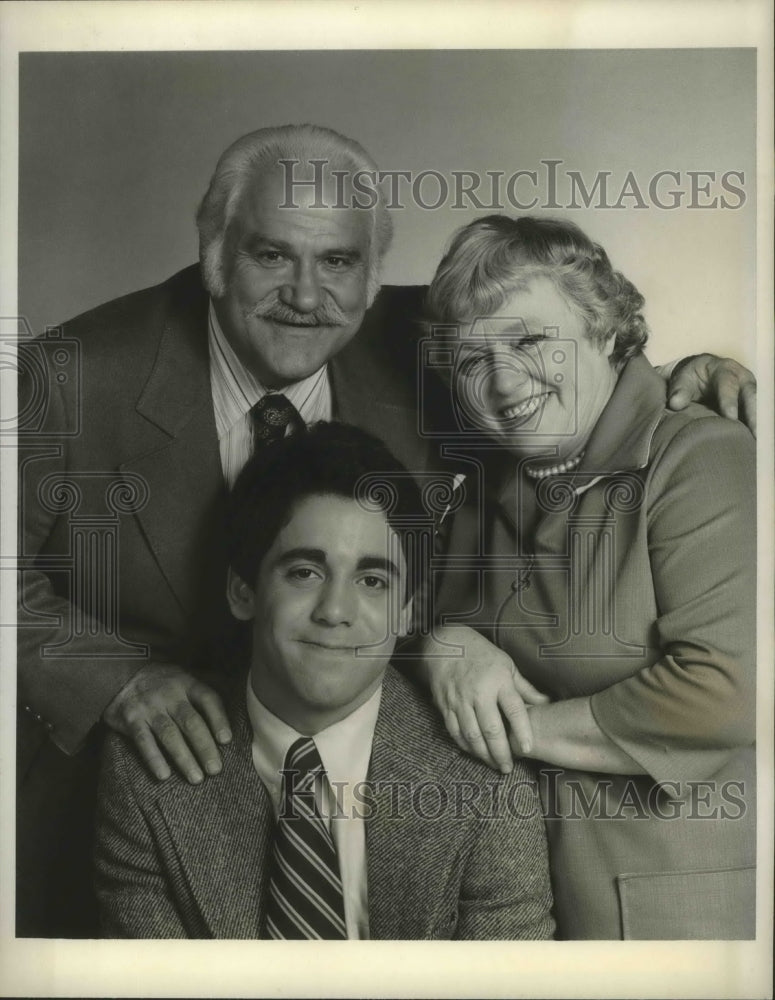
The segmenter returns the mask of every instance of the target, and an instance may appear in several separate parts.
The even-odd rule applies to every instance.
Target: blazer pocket
[[[621,915],[623,938],[638,940],[654,939],[669,940],[692,939],[715,940],[755,939],[755,866],[729,869],[682,872],[638,873],[619,874],[616,879]]]

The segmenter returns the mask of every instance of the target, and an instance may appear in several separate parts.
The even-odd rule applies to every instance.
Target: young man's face
[[[347,716],[369,698],[381,682],[397,638],[405,630],[409,607],[405,606],[406,566],[399,541],[382,512],[364,511],[355,501],[332,495],[314,495],[298,502],[263,560],[254,589],[232,574],[229,590],[230,603],[236,618],[253,618],[251,682],[255,694],[272,712],[302,733],[312,734]]]

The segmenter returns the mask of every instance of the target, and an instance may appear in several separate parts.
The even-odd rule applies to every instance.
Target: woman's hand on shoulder
[[[510,657],[478,632],[466,626],[447,626],[436,629],[433,638],[425,642],[424,670],[434,702],[442,714],[448,733],[459,747],[504,774],[512,770],[513,751],[528,753],[532,745],[532,733],[526,706],[544,704],[550,699],[537,690],[521,675]]]

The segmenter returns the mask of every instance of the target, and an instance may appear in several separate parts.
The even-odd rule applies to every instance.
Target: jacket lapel
[[[202,577],[202,564],[216,548],[213,534],[225,493],[210,388],[207,331],[207,298],[200,286],[193,295],[181,296],[181,311],[167,314],[156,363],[135,409],[152,425],[138,455],[120,465],[121,470],[142,476],[148,487],[148,502],[136,514],[161,570],[185,612],[193,612],[198,595],[197,582]]]
[[[268,795],[253,766],[251,750],[252,737],[243,698],[232,711],[234,734],[232,743],[224,753],[224,766],[220,776],[208,778],[199,787],[177,786],[174,794],[159,799],[159,806],[192,895],[209,930],[214,938],[258,938],[261,931],[268,877],[268,854],[274,826],[273,812]]]
[[[175,307],[167,315],[156,362],[136,408],[150,425],[136,456],[121,465],[121,470],[142,475],[149,489],[149,500],[137,515],[151,550],[182,608],[190,614],[197,607],[196,581],[200,579],[204,545],[209,559],[218,547],[212,535],[226,496],[220,460],[210,387],[207,324],[208,299],[198,279],[177,296]],[[329,363],[335,418],[358,426],[378,436],[412,473],[429,469],[433,442],[419,432],[417,403],[418,399],[417,338],[414,328],[423,292],[422,288],[386,288],[370,308],[356,337]]]
[[[373,810],[366,827],[370,935],[374,939],[424,939],[448,936],[446,929],[453,924],[457,914],[457,873],[462,863],[461,844],[470,825],[456,820],[450,802],[437,819],[429,819],[438,802],[435,791],[445,783],[439,780],[449,766],[449,747],[429,733],[416,707],[421,696],[411,691],[411,685],[388,667],[375,734],[368,779],[372,795]],[[427,798],[417,798],[425,782],[429,783]]]
[[[464,842],[470,831],[470,823],[461,822],[450,802],[437,820],[427,818],[435,803],[433,793],[426,799],[426,817],[411,804],[423,782],[440,788],[439,776],[453,769],[457,751],[434,731],[409,684],[388,667],[367,780],[373,795],[365,807],[372,812],[366,823],[367,869],[370,934],[373,939],[422,939],[446,937],[456,918]],[[258,938],[262,927],[269,872],[269,857],[275,821],[270,799],[253,766],[251,750],[252,734],[241,689],[229,701],[234,734],[232,743],[223,751],[224,765],[222,773],[197,787],[179,783],[159,792],[157,805],[186,886],[209,933],[217,939]]]

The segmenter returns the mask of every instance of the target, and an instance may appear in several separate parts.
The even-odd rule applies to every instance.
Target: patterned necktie
[[[343,890],[335,847],[315,800],[315,783],[317,776],[326,774],[312,738],[301,738],[292,745],[285,759],[281,804],[275,835],[270,876],[264,937],[278,939],[346,939],[347,933],[344,918]]]
[[[304,427],[304,423],[300,415],[292,403],[282,393],[266,393],[249,411],[252,430],[253,452],[260,446],[284,438],[289,425],[293,433]]]

